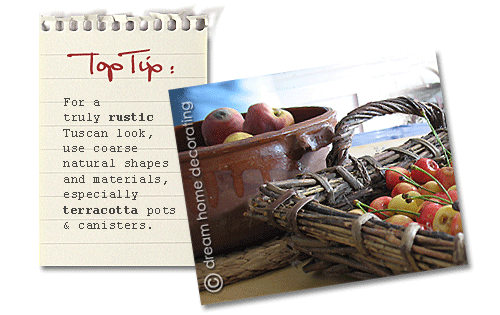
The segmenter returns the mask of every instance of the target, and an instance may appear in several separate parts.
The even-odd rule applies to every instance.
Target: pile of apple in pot
[[[217,109],[208,114],[202,124],[202,133],[205,143],[209,146],[224,143],[228,143],[252,137],[256,135],[271,131],[276,131],[288,126],[294,124],[294,117],[290,112],[284,109],[274,108],[265,103],[258,103],[249,107],[245,117],[235,109],[226,107]]]

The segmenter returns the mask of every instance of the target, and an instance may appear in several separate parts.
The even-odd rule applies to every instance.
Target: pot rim
[[[309,128],[313,125],[319,125],[328,121],[336,118],[337,111],[329,107],[317,106],[304,106],[302,107],[291,107],[294,108],[299,108],[303,109],[314,108],[318,108],[325,109],[325,112],[317,116],[289,126],[279,130],[267,132],[262,134],[256,135],[252,137],[229,143],[225,143],[209,146],[199,148],[195,148],[198,154],[197,157],[198,159],[202,158],[216,156],[228,153],[229,152],[233,152],[257,145],[260,145],[274,141],[280,137],[299,132],[304,129]],[[192,159],[189,155],[190,149],[185,151],[179,152],[179,159],[181,163]],[[291,108],[282,108],[286,110]]]

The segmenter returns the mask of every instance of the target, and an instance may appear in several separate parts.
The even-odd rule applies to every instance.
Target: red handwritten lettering
[[[98,53],[94,53],[90,52],[92,53],[83,53],[67,54],[67,57],[82,56],[90,56],[90,74],[93,74],[93,56],[99,55]]]
[[[112,83],[114,76],[114,71],[119,71],[126,70],[123,64],[116,62],[112,63],[104,61],[99,61],[97,64],[95,69],[99,72],[105,71],[107,74],[108,81]],[[140,61],[138,65],[141,72],[147,71],[148,82],[150,82],[152,78],[152,73],[158,73],[163,70],[163,66],[160,64],[152,64],[148,61],[152,56],[146,56],[146,62]],[[136,50],[121,52],[116,55],[119,57],[130,55],[130,71],[133,75],[136,71],[136,55],[143,53],[149,52],[151,49],[143,49],[141,50]],[[84,56],[89,56],[90,58],[89,62],[90,74],[93,75],[94,73],[94,56],[98,56],[99,53],[92,53],[77,53],[67,54],[67,57]],[[173,66],[170,67],[171,73],[173,75]]]
[[[103,62],[99,62],[96,67],[98,71],[102,71],[107,70],[107,73],[109,82],[112,82],[113,78],[113,70],[119,71],[123,69],[123,67],[121,64],[115,63],[108,65],[107,63]]]
[[[152,72],[158,73],[158,72],[162,71],[163,67],[162,66],[158,64],[152,65],[149,64],[149,62],[146,62],[147,65],[144,69],[142,66],[142,60],[139,64],[139,67],[140,71],[148,71],[148,81],[151,81],[151,76]],[[145,59],[148,60],[149,60],[150,57],[149,56]]]
[[[143,49],[145,50],[140,50],[124,52],[118,53],[118,57],[119,55],[120,57],[124,55],[132,54],[131,59],[131,72],[134,73],[135,73],[135,54],[139,53],[146,52],[150,51],[150,49]]]

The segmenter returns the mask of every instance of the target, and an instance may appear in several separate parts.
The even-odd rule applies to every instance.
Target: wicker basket
[[[296,261],[307,259],[307,257],[297,250],[292,248],[288,245],[291,241],[289,236],[282,237],[267,241],[262,244],[245,248],[244,250],[222,255],[216,257],[216,267],[212,269],[205,268],[204,262],[200,261],[196,262],[196,268],[198,280],[198,286],[200,291],[206,290],[204,283],[207,276],[212,273],[217,273],[222,279],[225,286],[244,280],[254,278],[262,274],[290,266]]]
[[[260,187],[260,193],[249,200],[250,209],[245,215],[264,221],[291,233],[290,245],[295,249],[315,258],[307,268],[314,269],[311,264],[316,264],[329,271],[347,273],[358,278],[369,278],[462,265],[467,263],[463,233],[455,236],[440,232],[421,230],[417,224],[411,224],[407,227],[388,223],[369,213],[361,215],[346,212],[354,207],[352,202],[357,199],[368,203],[375,198],[390,193],[385,186],[384,171],[379,167],[400,166],[407,167],[420,157],[431,157],[443,166],[445,162],[442,145],[449,151],[449,142],[444,114],[438,106],[428,103],[421,103],[405,97],[369,103],[352,111],[336,125],[333,148],[327,158],[327,168],[315,173],[302,174],[291,179],[265,184]],[[441,144],[432,132],[421,138],[411,139],[399,147],[389,148],[378,154],[356,158],[352,157],[348,153],[355,127],[373,117],[395,113],[411,114],[421,116],[425,115],[436,130]]]

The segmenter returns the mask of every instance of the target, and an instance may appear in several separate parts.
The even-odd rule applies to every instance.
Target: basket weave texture
[[[292,248],[288,245],[291,237],[285,236],[280,238],[268,241],[260,245],[247,248],[245,250],[217,257],[216,267],[212,269],[205,268],[203,262],[197,262],[196,265],[199,291],[206,290],[204,283],[205,277],[211,273],[216,273],[221,276],[225,286],[247,279],[253,278],[267,272],[283,268],[291,265],[292,263],[300,258],[301,254],[298,250]]]
[[[383,101],[369,103],[352,111],[337,124],[332,149],[327,158],[327,168],[315,173],[301,174],[294,178],[265,184],[260,187],[260,193],[249,200],[250,209],[245,215],[261,220],[291,233],[290,244],[293,248],[314,258],[311,263],[320,265],[327,269],[349,274],[358,278],[369,278],[462,265],[467,263],[463,233],[454,236],[440,232],[423,230],[416,224],[411,224],[407,227],[388,223],[369,213],[362,215],[347,213],[353,206],[353,200],[359,200],[368,203],[375,198],[389,193],[385,185],[384,171],[380,167],[400,166],[407,167],[420,157],[431,157],[443,167],[445,162],[443,145],[448,151],[450,148],[444,113],[436,104],[422,103],[406,97],[400,97]],[[394,113],[400,113],[427,117],[429,121],[436,131],[441,144],[432,132],[424,137],[411,139],[399,147],[388,148],[373,156],[364,156],[356,159],[348,153],[354,131],[359,124],[372,118]]]

